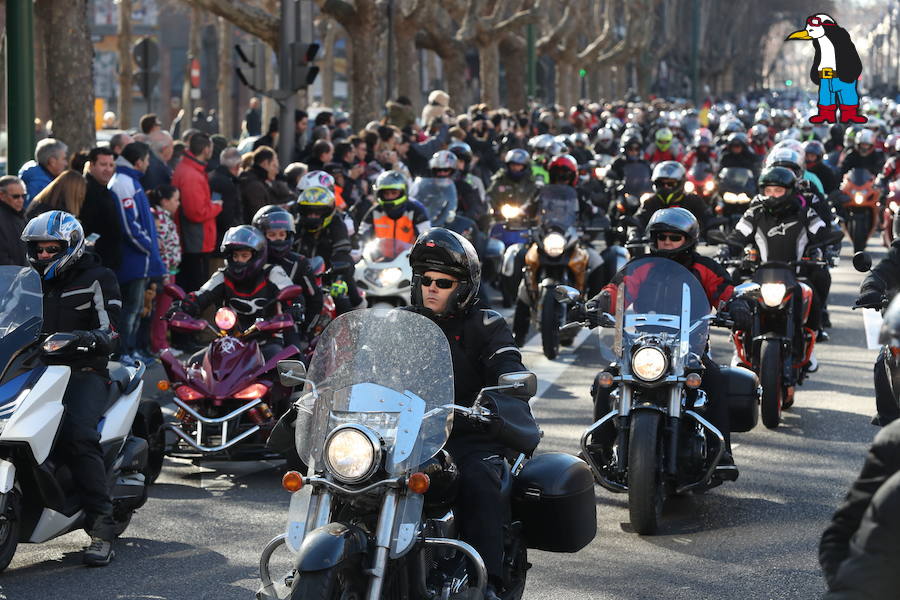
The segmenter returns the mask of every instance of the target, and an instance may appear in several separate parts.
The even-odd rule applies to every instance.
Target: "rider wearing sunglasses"
[[[701,227],[706,223],[711,216],[708,205],[700,196],[692,193],[686,193],[684,188],[685,184],[686,172],[685,167],[675,161],[662,161],[654,167],[651,178],[654,194],[642,202],[640,207],[634,215],[642,227],[646,229],[653,215],[661,209],[676,207],[681,207],[691,212]]]
[[[481,267],[474,247],[459,234],[442,228],[433,228],[418,238],[409,255],[413,276],[410,309],[431,318],[443,331],[449,342],[453,363],[455,404],[471,407],[482,387],[497,385],[499,375],[526,370],[508,324],[497,312],[476,306],[481,277]],[[485,598],[496,598],[501,586],[503,571],[503,529],[506,517],[500,487],[507,448],[498,440],[499,422],[484,427],[459,417],[455,419],[447,448],[457,465],[461,493],[454,507],[463,540],[473,545],[485,561],[490,583]],[[505,403],[523,402],[503,396]]]

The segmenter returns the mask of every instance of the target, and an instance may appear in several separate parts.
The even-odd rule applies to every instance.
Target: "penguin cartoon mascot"
[[[808,119],[812,123],[835,123],[837,110],[840,107],[840,122],[845,123],[864,123],[868,120],[858,113],[859,99],[856,86],[862,70],[862,64],[856,49],[846,29],[839,27],[831,16],[820,12],[807,18],[805,28],[789,35],[785,40],[811,40],[816,51],[810,73],[810,77],[813,83],[819,85],[818,106],[818,113]]]

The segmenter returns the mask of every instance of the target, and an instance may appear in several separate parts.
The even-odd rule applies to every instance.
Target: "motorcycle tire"
[[[7,499],[6,510],[6,518],[0,522],[0,573],[7,568],[14,556],[17,548],[21,523],[20,514],[20,505],[18,492],[13,489]]]
[[[498,280],[498,284],[502,297],[502,307],[507,308],[512,307],[516,299],[517,286],[513,285],[512,278],[503,276],[501,275]]]
[[[628,453],[628,500],[631,525],[638,535],[652,535],[657,532],[665,498],[664,483],[662,479],[662,461],[661,414],[654,410],[641,410],[631,413],[630,433]]]
[[[553,360],[558,356],[560,344],[560,335],[559,330],[560,324],[561,306],[556,300],[551,289],[547,288],[544,292],[541,304],[541,338],[543,353],[547,358]]]
[[[858,252],[864,250],[867,244],[868,236],[870,227],[869,220],[869,215],[865,213],[854,213],[851,217],[848,227],[854,250],[854,252]]]
[[[516,303],[512,326],[515,342],[520,348],[525,344],[530,325],[531,312],[529,306],[520,300]]]
[[[762,388],[761,409],[761,418],[764,425],[770,429],[775,429],[780,425],[782,405],[785,392],[783,378],[783,364],[781,343],[776,340],[763,340],[760,351],[760,383]]]
[[[148,450],[147,465],[144,471],[145,480],[148,485],[154,483],[161,473],[165,455],[166,440],[164,424],[160,407],[156,402],[150,402],[144,401],[139,406],[138,413],[142,420],[140,428],[136,427],[135,434],[145,439],[148,444]]]
[[[366,596],[367,580],[363,573],[363,570],[358,560],[351,560],[331,568],[318,571],[306,572],[296,575],[291,586],[290,600],[341,600],[347,598],[355,598],[360,600]]]

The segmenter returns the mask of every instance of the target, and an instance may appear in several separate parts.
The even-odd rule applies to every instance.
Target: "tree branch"
[[[278,48],[280,19],[259,7],[240,0],[181,0],[190,6],[205,9],[211,13],[221,17],[248,33],[257,37],[274,49]]]

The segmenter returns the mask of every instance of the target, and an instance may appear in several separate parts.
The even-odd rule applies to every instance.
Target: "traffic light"
[[[291,86],[294,90],[304,89],[311,85],[315,80],[319,72],[319,67],[311,64],[319,50],[319,44],[313,43],[309,44],[299,43],[292,43],[291,48],[292,59]]]
[[[786,81],[785,79],[785,84],[787,87],[791,87],[793,85],[793,81],[791,79],[787,79]]]

